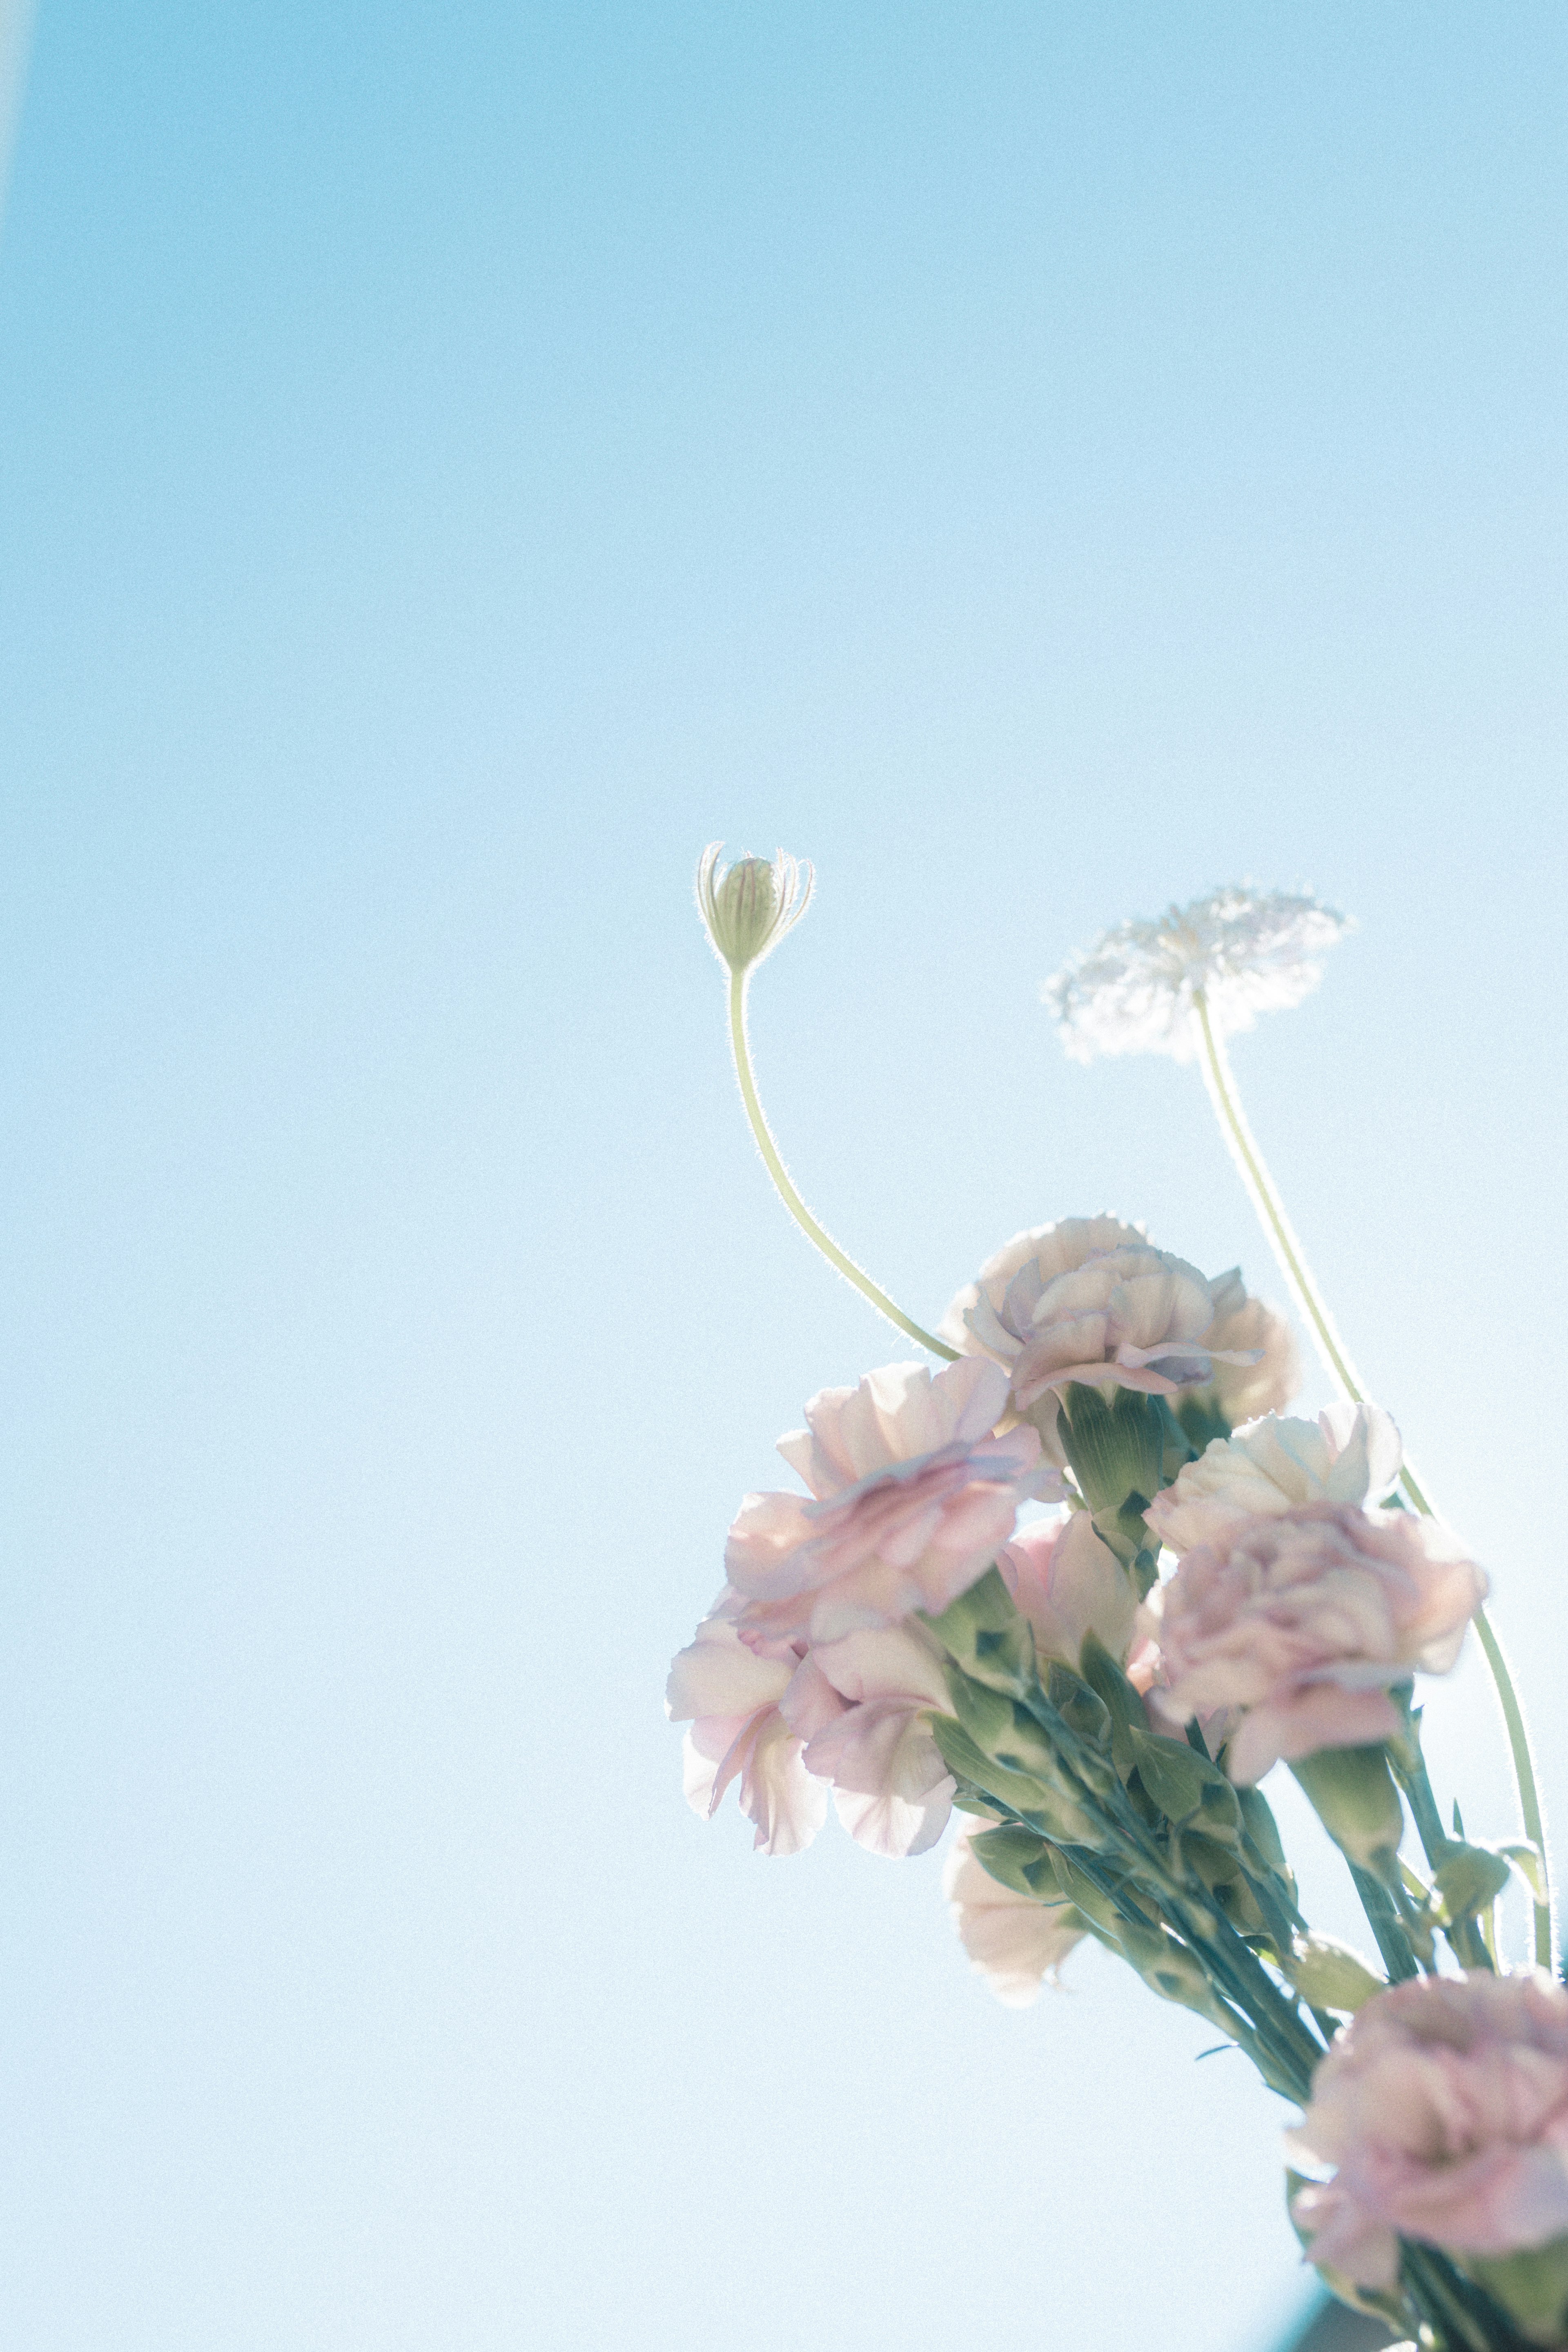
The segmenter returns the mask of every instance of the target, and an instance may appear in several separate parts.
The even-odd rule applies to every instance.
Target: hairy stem
[[[1201,1040],[1203,1073],[1225,1140],[1257,1210],[1295,1303],[1313,1334],[1321,1360],[1342,1394],[1352,1402],[1364,1402],[1366,1392],[1326,1305],[1243,1110],[1229,1062],[1201,992],[1194,999]],[[1474,1621],[1502,1712],[1525,1832],[1541,1852],[1545,1885],[1544,1899],[1534,1906],[1534,1949],[1539,1965],[1554,1970],[1553,1916],[1544,1818],[1529,1735],[1521,1705],[1504,1653],[1483,1608],[1478,1608]],[[1415,1509],[1431,1517],[1432,1504],[1409,1465],[1401,1469],[1401,1481]]]
[[[755,1085],[746,1027],[746,974],[735,971],[731,975],[729,996],[730,1034],[739,1087],[752,1135],[776,1191],[797,1224],[834,1267],[887,1318],[928,1351],[949,1361],[956,1360],[959,1353],[909,1318],[837,1245],[806,1207],[789,1175],[767,1124]]]

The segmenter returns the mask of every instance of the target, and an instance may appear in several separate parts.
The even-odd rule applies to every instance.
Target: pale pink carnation
[[[1232,1427],[1282,1410],[1300,1390],[1301,1379],[1299,1351],[1289,1326],[1275,1309],[1247,1293],[1238,1268],[1211,1279],[1215,1316],[1207,1336],[1215,1370],[1209,1385],[1218,1408]]]
[[[1057,1983],[1059,1966],[1086,1933],[1079,1914],[1069,1906],[1043,1904],[1005,1886],[989,1875],[971,1848],[970,1838],[989,1824],[968,1818],[962,1822],[945,1858],[942,1884],[955,1927],[975,1969],[995,1997],[1010,2007],[1024,2007],[1036,2000],[1043,1982]]]
[[[1039,1436],[1027,1425],[993,1433],[1006,1406],[1007,1379],[998,1367],[978,1357],[947,1365],[934,1375],[919,1363],[898,1364],[865,1376],[857,1388],[823,1391],[806,1407],[807,1428],[781,1439],[779,1451],[810,1487],[810,1498],[780,1491],[747,1496],[731,1530],[725,1562],[730,1582],[745,1599],[736,1622],[746,1640],[805,1634],[813,1643],[831,1643],[855,1632],[898,1623],[915,1610],[939,1614],[985,1570],[1012,1531],[1021,1500],[1061,1491],[1056,1474],[1042,1468]]]
[[[812,1650],[795,1673],[781,1706],[789,1727],[804,1740],[805,1769],[832,1783],[836,1808],[846,1830],[867,1849],[894,1859],[918,1854],[934,1844],[947,1824],[956,1787],[931,1734],[930,1714],[952,1711],[941,1650],[917,1622],[857,1633]]]
[[[1166,1546],[1180,1554],[1219,1539],[1251,1517],[1282,1515],[1299,1505],[1320,1501],[1379,1505],[1391,1491],[1400,1468],[1403,1446],[1393,1418],[1376,1405],[1341,1403],[1323,1411],[1316,1423],[1268,1415],[1237,1430],[1229,1440],[1214,1439],[1200,1457],[1184,1465],[1172,1486],[1154,1497],[1146,1509],[1147,1521]]]
[[[1366,1745],[1394,1734],[1401,1719],[1387,1690],[1415,1672],[1446,1673],[1457,1661],[1466,1626],[1489,1589],[1485,1576],[1445,1528],[1410,1514],[1313,1502],[1273,1517],[1251,1518],[1187,1554],[1163,1590],[1162,1642],[1171,1708],[1185,1721],[1203,1709],[1237,1705],[1247,1712],[1228,1749],[1227,1770],[1237,1783],[1253,1784],[1280,1758],[1293,1759],[1329,1747]]]
[[[1127,1655],[1138,1613],[1138,1595],[1129,1574],[1096,1533],[1087,1512],[1078,1511],[1061,1519],[1032,1523],[998,1555],[996,1567],[1017,1607],[1032,1624],[1038,1654],[1079,1668],[1084,1638],[1091,1631],[1119,1663]]]
[[[1195,1717],[1183,1717],[1172,1704],[1165,1664],[1159,1638],[1163,1619],[1163,1586],[1156,1584],[1138,1611],[1132,1643],[1123,1667],[1129,1681],[1142,1697],[1151,1729],[1162,1737],[1184,1738],[1187,1722],[1195,1721],[1210,1758],[1216,1757],[1241,1720],[1241,1709],[1231,1706],[1198,1710]]]
[[[1301,2189],[1293,2200],[1293,2215],[1310,2241],[1311,2258],[1371,2288],[1392,2288],[1399,2273],[1396,2235],[1436,2245],[1461,2257],[1499,2256],[1544,2244],[1568,2232],[1568,1990],[1541,1971],[1500,1977],[1483,1974],[1411,1980],[1374,1994],[1340,2034],[1314,2075],[1311,2102],[1290,2144],[1306,2168],[1337,2168],[1332,2180]]]
[[[1186,1262],[1150,1245],[1136,1229],[1106,1217],[1071,1220],[1015,1237],[952,1302],[940,1330],[957,1346],[982,1351],[1008,1370],[1014,1408],[1022,1413],[1047,1393],[1076,1381],[1114,1384],[1162,1395],[1215,1381],[1226,1366],[1248,1370],[1263,1360],[1263,1347],[1222,1341],[1213,1330],[1218,1314],[1233,1325],[1247,1299],[1235,1271],[1210,1280]]]
[[[672,1719],[689,1722],[684,1743],[684,1793],[695,1811],[710,1818],[729,1786],[738,1779],[740,1808],[756,1826],[755,1846],[773,1855],[793,1854],[810,1843],[826,1815],[826,1789],[806,1770],[802,1743],[779,1709],[801,1661],[789,1645],[773,1645],[783,1654],[759,1654],[741,1642],[721,1597],[718,1612],[700,1624],[695,1640],[672,1661],[666,1699]]]

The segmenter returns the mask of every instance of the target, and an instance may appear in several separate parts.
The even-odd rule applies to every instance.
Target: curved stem
[[[1245,1116],[1229,1063],[1201,991],[1194,1001],[1202,1044],[1202,1069],[1224,1138],[1262,1223],[1298,1309],[1314,1335],[1323,1365],[1345,1399],[1363,1402],[1366,1392],[1325,1303]],[[1555,1967],[1552,1893],[1544,1818],[1523,1710],[1503,1650],[1482,1608],[1476,1610],[1475,1623],[1503,1715],[1525,1832],[1539,1849],[1546,1879],[1545,1898],[1534,1906],[1534,1948],[1538,1964],[1551,1970]],[[1405,1465],[1399,1476],[1413,1507],[1423,1516],[1432,1516],[1432,1505],[1411,1466]]]
[[[838,1247],[806,1207],[788,1174],[767,1123],[755,1086],[745,1022],[746,974],[737,971],[731,972],[729,997],[730,1034],[738,1082],[752,1132],[776,1190],[795,1222],[833,1266],[886,1318],[927,1350],[952,1362],[958,1360],[958,1353],[911,1319]]]

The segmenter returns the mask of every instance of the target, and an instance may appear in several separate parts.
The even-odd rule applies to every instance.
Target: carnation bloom
[[[741,1643],[722,1596],[717,1611],[701,1623],[693,1641],[672,1662],[666,1695],[670,1717],[690,1724],[684,1739],[684,1793],[695,1811],[710,1818],[729,1785],[739,1778],[741,1809],[756,1826],[755,1847],[774,1855],[792,1854],[808,1845],[826,1816],[826,1790],[805,1768],[802,1741],[785,1720],[778,1706],[800,1664],[798,1655],[790,1645],[771,1645],[783,1654],[761,1654]]]
[[[1226,1274],[1212,1283],[1189,1263],[1138,1240],[1087,1251],[1071,1265],[1052,1274],[1047,1254],[1032,1250],[1007,1282],[998,1301],[984,1277],[963,1316],[973,1343],[1010,1371],[1014,1407],[1022,1413],[1047,1392],[1077,1381],[1108,1382],[1160,1395],[1214,1380],[1217,1362],[1253,1366],[1259,1349],[1216,1348],[1213,1332],[1218,1294],[1230,1310],[1240,1276]]]
[[[789,1728],[805,1741],[805,1768],[833,1785],[836,1808],[844,1827],[868,1850],[896,1859],[920,1853],[935,1844],[949,1819],[955,1785],[929,1727],[931,1710],[951,1711],[941,1650],[916,1622],[859,1632],[814,1649],[797,1669],[781,1705]]]
[[[1232,1706],[1200,1708],[1194,1716],[1184,1716],[1173,1706],[1163,1654],[1160,1643],[1165,1587],[1156,1584],[1138,1609],[1132,1643],[1123,1665],[1129,1681],[1143,1700],[1151,1728],[1160,1737],[1184,1738],[1186,1723],[1194,1720],[1210,1758],[1216,1758],[1241,1719],[1241,1709]]]
[[[957,1932],[975,1969],[993,1993],[1009,2007],[1024,2007],[1035,2000],[1043,1982],[1057,1983],[1059,1965],[1087,1932],[1071,1906],[1043,1904],[1002,1885],[987,1874],[969,1843],[973,1832],[989,1825],[967,1820],[962,1823],[943,1864],[943,1889]]]
[[[1228,1750],[1227,1769],[1237,1783],[1255,1783],[1279,1759],[1299,1759],[1325,1748],[1370,1744],[1395,1733],[1401,1718],[1387,1691],[1416,1670],[1446,1673],[1457,1661],[1466,1625],[1487,1592],[1487,1578],[1440,1524],[1399,1511],[1365,1511],[1343,1503],[1317,1502],[1245,1520],[1185,1555],[1163,1592],[1162,1642],[1171,1709],[1186,1721],[1204,1709],[1235,1705],[1247,1710]]]
[[[1249,1029],[1258,1012],[1293,1006],[1315,987],[1321,976],[1321,956],[1350,928],[1347,919],[1307,892],[1267,892],[1245,884],[1219,888],[1154,920],[1129,920],[1105,932],[1090,948],[1076,954],[1042,989],[1070,1056],[1087,1062],[1097,1055],[1159,1050],[1186,1061],[1195,1053],[1194,1003],[1201,992],[1217,1034]]]
[[[1149,1524],[1170,1549],[1181,1554],[1218,1538],[1250,1517],[1279,1516],[1306,1502],[1382,1503],[1395,1483],[1403,1455],[1399,1433],[1391,1416],[1375,1405],[1341,1403],[1323,1412],[1316,1423],[1268,1415],[1237,1430],[1230,1440],[1214,1439],[1201,1456],[1184,1465],[1172,1486],[1154,1498],[1145,1512]]]
[[[1025,1529],[999,1554],[996,1565],[1016,1606],[1034,1629],[1037,1653],[1079,1669],[1084,1639],[1091,1631],[1118,1662],[1127,1656],[1138,1613],[1138,1596],[1129,1574],[1096,1533],[1087,1512],[1073,1512],[1063,1520],[1037,1522]]]
[[[939,1614],[984,1572],[1013,1529],[1018,1504],[1027,1496],[1060,1493],[1057,1475],[1042,1468],[1038,1434],[1026,1425],[993,1434],[1007,1402],[1006,1375],[984,1359],[967,1359],[931,1372],[919,1363],[898,1364],[865,1376],[857,1388],[823,1391],[806,1407],[807,1428],[784,1437],[778,1449],[810,1488],[810,1498],[777,1491],[747,1496],[731,1530],[725,1559],[730,1582],[744,1598],[736,1621],[745,1639],[805,1635],[814,1643],[831,1643],[855,1632],[898,1623],[916,1609]]]
[[[1541,2246],[1568,2232],[1568,1990],[1542,1971],[1506,1976],[1426,1977],[1381,1990],[1362,2007],[1315,2071],[1310,2103],[1290,2145],[1311,2168],[1337,2168],[1332,2179],[1298,2190],[1292,2214],[1310,2242],[1311,2257],[1370,2288],[1392,2288],[1398,2279],[1397,2235],[1436,2245],[1462,2257],[1496,2256]]]
[[[1288,1322],[1263,1300],[1247,1295],[1238,1268],[1210,1279],[1215,1315],[1206,1338],[1215,1368],[1209,1387],[1215,1405],[1232,1427],[1280,1410],[1296,1395],[1301,1384],[1299,1350]]]

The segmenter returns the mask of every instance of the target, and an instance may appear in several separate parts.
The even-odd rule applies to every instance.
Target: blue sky
[[[900,1352],[774,1205],[741,1124],[689,877],[706,840],[814,857],[820,901],[754,991],[763,1091],[804,1191],[844,1244],[924,1320],[1019,1225],[1110,1205],[1205,1266],[1269,1270],[1194,1075],[1160,1062],[1069,1066],[1038,1007],[1038,981],[1103,925],[1237,876],[1313,885],[1360,919],[1314,1000],[1236,1045],[1249,1108],[1358,1359],[1493,1577],[1563,1815],[1555,1336],[1563,1327],[1563,18],[1547,7],[510,6],[38,6],[0,247],[0,1049],[4,1090],[5,1566],[0,1644],[0,2315],[24,2352],[488,2352],[501,2346],[780,2352],[818,2336],[952,2352],[1042,2341],[1067,2352],[1260,2343],[1300,2289],[1280,2204],[1277,2105],[1184,2018],[1081,1954],[1071,1995],[1016,2017],[987,2002],[947,1933],[934,1860],[894,1867],[830,1835],[788,1864],[685,1811],[661,1680],[717,1583],[723,1527],[809,1393]],[[1510,1829],[1494,1720],[1468,1667],[1431,1705],[1437,1773],[1477,1829]],[[1342,1897],[1322,1856],[1307,1872],[1326,1924]]]

